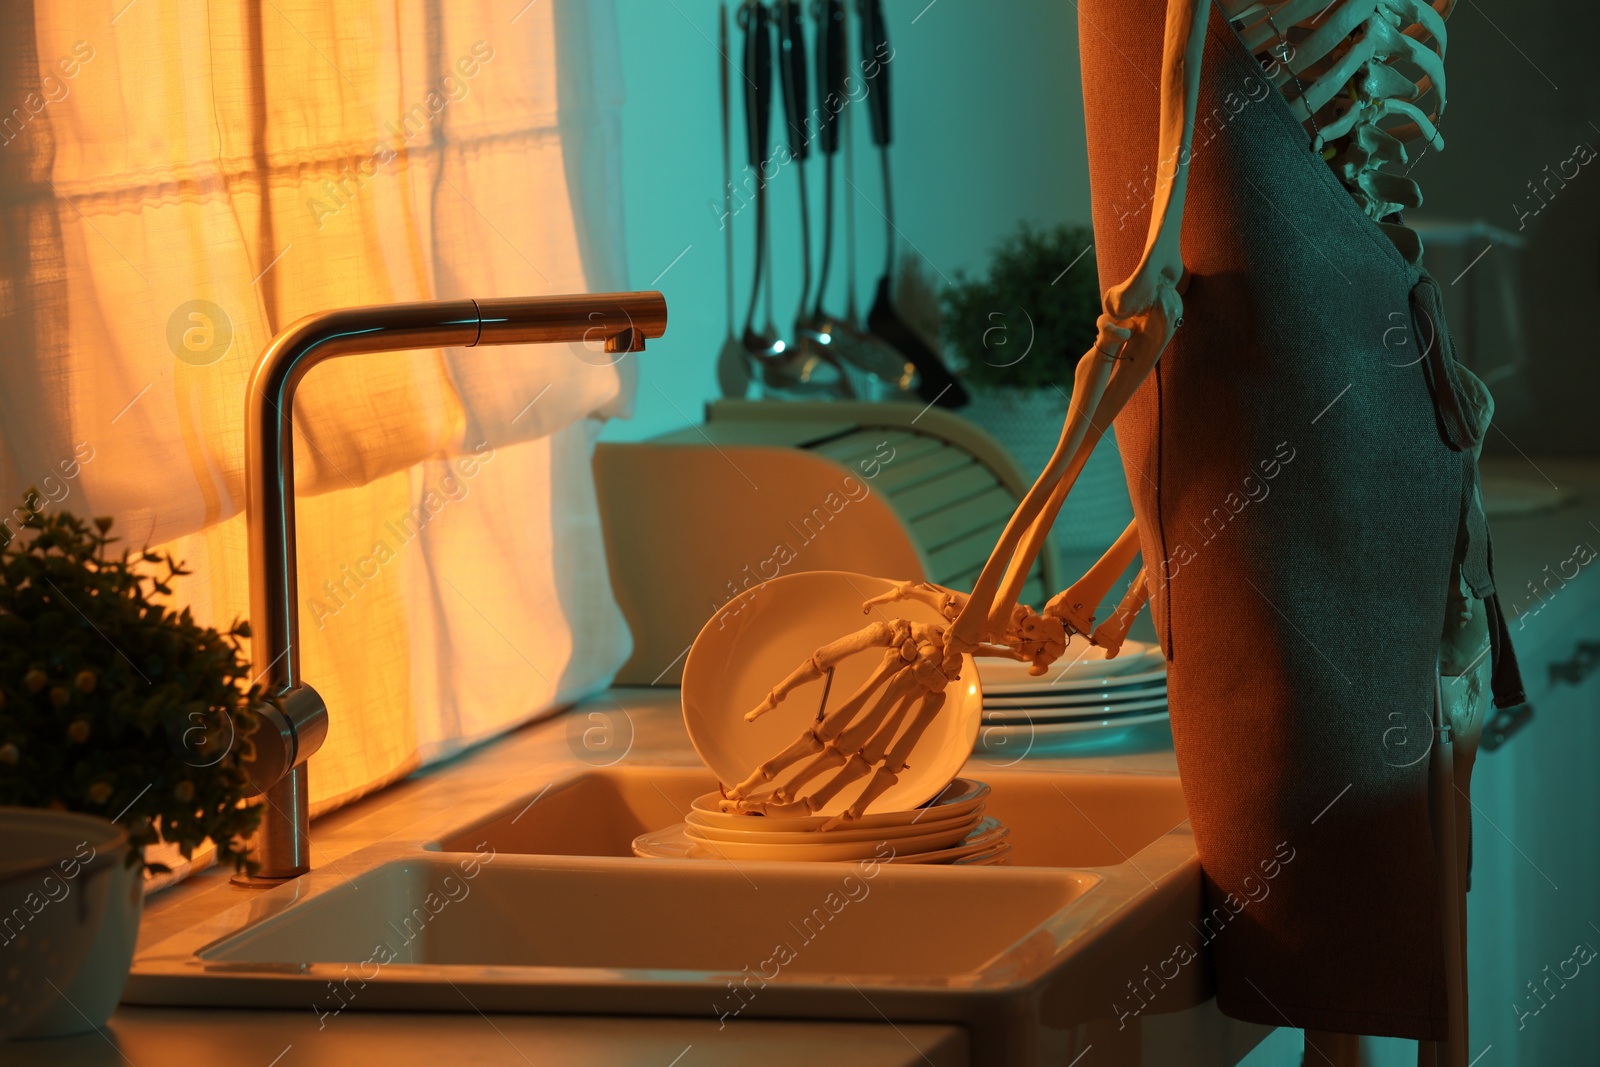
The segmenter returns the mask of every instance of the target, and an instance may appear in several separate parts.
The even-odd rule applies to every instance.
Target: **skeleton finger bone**
[[[728,796],[739,799],[768,783],[794,763],[808,756],[817,754],[846,727],[886,681],[905,675],[906,661],[902,646],[898,644],[887,649],[878,667],[854,694],[817,723],[802,733],[786,748],[757,767],[748,778],[728,791]]]
[[[911,601],[926,604],[953,621],[967,601],[967,595],[936,584],[923,581],[901,581],[894,583],[891,590],[873,597],[864,602],[863,613],[869,612],[875,607],[901,601]]]
[[[898,782],[900,772],[907,766],[907,759],[918,741],[937,715],[946,700],[946,693],[941,690],[926,694],[898,739],[888,743],[895,731],[882,729],[862,751],[860,757],[864,765],[878,764],[872,777],[856,800],[842,813],[823,828],[859,819],[876,799]]]
[[[911,623],[896,618],[887,622],[877,622],[820,648],[788,677],[772,689],[762,703],[745,715],[746,721],[754,721],[775,708],[793,689],[822,677],[828,670],[849,657],[868,648],[899,645],[911,638]]]
[[[833,738],[819,738],[821,749],[812,760],[800,768],[791,779],[774,794],[779,801],[798,799],[802,788],[825,771],[843,767],[875,733],[886,719],[896,721],[895,715],[914,699],[918,690],[917,680],[910,671],[901,671],[871,709],[848,724]],[[814,735],[819,732],[814,728],[810,733]]]

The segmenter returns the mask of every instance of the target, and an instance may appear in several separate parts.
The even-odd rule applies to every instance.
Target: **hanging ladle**
[[[759,0],[746,0],[738,16],[744,39],[744,97],[749,163],[756,173],[755,256],[750,298],[740,343],[760,367],[763,385],[773,392],[817,393],[818,385],[811,382],[809,371],[815,362],[777,336],[770,325],[759,333],[754,326],[761,295],[763,279],[769,268],[769,219],[767,207],[767,175],[772,93],[772,47],[769,11]]]
[[[885,272],[878,281],[874,302],[867,316],[870,332],[900,352],[918,371],[918,394],[925,402],[951,408],[964,406],[969,398],[964,388],[933,349],[903,319],[893,301],[894,259],[898,233],[895,225],[888,151],[891,140],[887,34],[881,0],[859,0],[862,26],[862,65],[867,88],[866,98],[874,143],[879,149],[883,177],[886,230]]]
[[[842,0],[815,0],[814,13],[817,23],[818,138],[824,161],[824,234],[821,264],[814,303],[807,315],[803,309],[795,331],[800,343],[821,348],[871,382],[881,382],[890,393],[910,390],[916,381],[916,369],[896,350],[860,329],[854,308],[854,260],[852,247],[848,319],[831,315],[823,309],[832,260],[835,207],[835,162],[847,118],[843,111],[849,102],[846,69],[848,23]],[[872,394],[871,387],[856,392]]]
[[[810,330],[809,310],[812,279],[812,260],[810,242],[810,216],[806,166],[810,153],[811,133],[807,119],[809,92],[805,42],[800,0],[779,0],[776,9],[780,45],[779,68],[781,75],[788,147],[797,177],[802,268],[801,289],[794,327],[795,347],[804,361],[803,375],[808,382],[829,387],[841,397],[855,397],[855,389],[834,352]]]

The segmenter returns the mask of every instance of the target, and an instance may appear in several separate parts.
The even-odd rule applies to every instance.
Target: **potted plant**
[[[39,495],[30,489],[22,506],[0,520],[0,805],[82,813],[113,821],[125,832],[129,848],[112,886],[110,903],[88,960],[62,989],[64,996],[27,1032],[30,1037],[75,1032],[104,1023],[121,995],[137,935],[144,872],[167,869],[146,859],[144,848],[160,840],[175,844],[186,859],[207,839],[239,870],[251,867],[245,840],[259,822],[259,808],[242,803],[252,792],[239,763],[249,757],[259,689],[250,684],[250,666],[240,647],[249,630],[242,622],[221,633],[166,605],[173,580],[187,573],[171,555],[148,550],[111,553],[110,518],[86,522],[67,512],[44,513]]]
[[[1049,461],[1067,414],[1077,360],[1095,343],[1101,297],[1090,227],[1071,225],[1038,228],[1025,222],[994,248],[985,272],[975,278],[959,271],[942,295],[944,335],[950,350],[960,359],[962,379],[971,387],[972,400],[962,413],[996,438],[1014,456],[1026,477],[1035,478]],[[1054,527],[1052,539],[1069,570],[1107,548],[1133,517],[1125,479],[1110,427],[1092,455]]]

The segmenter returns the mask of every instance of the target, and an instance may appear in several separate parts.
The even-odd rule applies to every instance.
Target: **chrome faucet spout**
[[[262,708],[263,726],[254,737],[255,757],[244,766],[265,799],[262,823],[253,843],[258,874],[234,881],[249,885],[274,885],[310,870],[306,760],[320,747],[327,733],[327,707],[300,675],[294,488],[293,399],[300,382],[315,365],[342,356],[424,348],[539,343],[579,343],[601,345],[610,352],[643,350],[647,338],[660,338],[666,327],[667,307],[659,291],[522,298],[467,299],[349,308],[307,316],[280,332],[259,357],[250,380],[246,411],[245,468],[252,664],[257,681],[278,701]]]

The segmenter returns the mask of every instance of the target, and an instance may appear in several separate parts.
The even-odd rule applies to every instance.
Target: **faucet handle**
[[[327,735],[327,706],[322,697],[310,686],[302,683],[294,686],[274,698],[257,702],[254,710],[261,723],[249,739],[253,750],[250,758],[241,760],[240,767],[256,793],[263,793],[283,779],[292,769],[303,763],[320,748]]]

